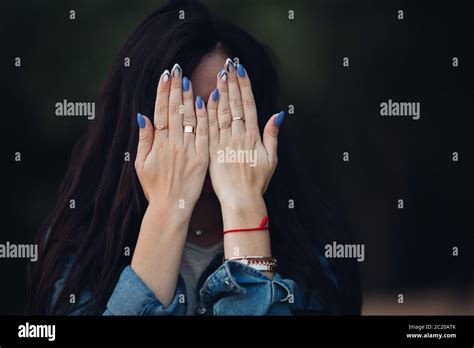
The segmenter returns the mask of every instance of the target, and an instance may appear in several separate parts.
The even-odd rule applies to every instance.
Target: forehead
[[[193,88],[193,92],[194,96],[200,95],[206,102],[209,98],[210,94],[216,86],[217,76],[218,72],[223,69],[225,61],[227,57],[223,51],[219,49],[217,49],[205,56],[203,58],[199,64],[193,72],[191,78]]]

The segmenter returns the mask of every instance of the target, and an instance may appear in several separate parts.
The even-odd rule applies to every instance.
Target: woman
[[[247,315],[360,314],[360,290],[356,265],[351,262],[330,263],[321,255],[325,242],[347,238],[344,225],[315,195],[310,182],[301,175],[292,176],[294,169],[284,132],[279,132],[285,113],[276,113],[277,76],[266,49],[242,29],[214,18],[202,4],[192,1],[173,1],[149,16],[133,33],[118,54],[98,101],[99,114],[87,133],[75,147],[70,166],[60,190],[58,202],[39,236],[41,256],[31,270],[28,312],[35,314],[85,315],[90,314],[119,315]],[[296,183],[301,183],[312,202],[306,201]],[[179,10],[185,10],[185,20],[178,19]],[[277,170],[277,143],[281,165]],[[135,161],[135,165],[125,159],[130,155]],[[76,209],[69,209],[73,198]],[[131,66],[123,65],[128,58]],[[298,208],[290,209],[294,201]]]

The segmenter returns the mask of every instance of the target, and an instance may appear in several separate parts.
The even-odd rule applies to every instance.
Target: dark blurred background
[[[423,1],[290,1],[250,0],[228,1],[205,1],[214,13],[241,26],[274,50],[281,82],[281,106],[294,105],[295,113],[288,116],[285,125],[294,136],[294,144],[306,160],[302,168],[295,168],[295,179],[299,170],[308,170],[327,198],[338,202],[351,223],[356,241],[365,244],[366,260],[361,265],[365,314],[443,314],[474,313],[472,170],[472,143],[471,138],[473,91],[473,6],[466,1],[433,2]],[[59,1],[3,1],[0,7],[2,53],[1,58],[2,143],[3,201],[0,242],[32,243],[39,226],[53,206],[70,158],[71,148],[91,123],[86,117],[55,117],[55,103],[64,99],[71,101],[94,101],[117,51],[136,25],[163,2],[141,0]],[[26,260],[0,259],[0,314],[22,314],[25,293]],[[421,102],[421,119],[379,117],[379,104],[388,100]],[[16,151],[22,152],[22,162],[13,162]],[[14,57],[21,57],[22,68],[14,67]],[[396,302],[400,292],[406,297],[403,306]],[[343,163],[342,154],[349,151],[351,161]],[[451,160],[453,151],[459,152],[459,163]],[[397,201],[404,199],[405,209],[397,210]],[[69,20],[69,10],[76,10],[76,20]],[[452,57],[459,57],[459,67],[452,67]],[[459,247],[459,257],[452,256],[453,245]],[[397,19],[397,10],[404,10],[404,20]],[[294,10],[295,20],[288,20],[288,10]],[[342,66],[344,56],[350,59],[349,67]]]

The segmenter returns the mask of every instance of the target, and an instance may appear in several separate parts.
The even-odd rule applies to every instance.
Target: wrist
[[[143,238],[148,239],[150,236],[153,241],[154,240],[173,235],[176,237],[181,236],[186,236],[191,218],[191,216],[187,213],[175,208],[166,207],[162,205],[149,204],[145,212],[142,222],[142,228],[144,224],[151,227],[149,228],[140,230],[139,239]]]
[[[191,218],[194,205],[188,207],[185,203],[178,200],[174,203],[168,201],[156,200],[150,200],[146,211],[148,215],[149,214],[157,217],[161,217],[161,220],[165,219],[168,221],[174,221],[178,223],[184,223],[188,222]]]
[[[224,230],[244,228],[252,228],[258,226],[267,212],[266,205],[262,195],[248,195],[237,197],[224,201],[221,205],[224,226]]]

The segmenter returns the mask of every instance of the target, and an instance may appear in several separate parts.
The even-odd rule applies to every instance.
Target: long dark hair
[[[238,57],[245,66],[251,79],[260,119],[259,123],[262,130],[268,117],[275,112],[278,89],[277,75],[268,50],[242,29],[213,17],[203,5],[196,1],[170,1],[147,17],[130,36],[119,52],[105,82],[97,102],[98,110],[95,121],[74,148],[70,165],[60,189],[57,204],[41,229],[38,238],[40,258],[30,269],[27,312],[31,314],[68,314],[73,306],[68,300],[71,293],[77,295],[86,290],[92,295],[84,308],[86,314],[101,314],[123,268],[130,263],[130,257],[124,254],[125,247],[133,248],[137,240],[139,229],[147,204],[133,165],[138,139],[138,131],[135,116],[138,111],[152,116],[158,80],[163,70],[178,62],[187,74],[193,71],[204,56],[220,45],[230,57]],[[357,272],[352,264],[342,267],[342,272],[336,271],[343,292],[338,293],[325,274],[316,251],[321,250],[325,242],[343,238],[344,228],[341,222],[311,189],[303,175],[294,176],[290,146],[283,126],[279,142],[279,165],[265,197],[272,227],[272,250],[279,261],[281,274],[295,280],[308,291],[317,288],[321,302],[336,303],[340,313],[360,313],[360,292]],[[56,280],[62,275],[72,254],[74,258],[56,301],[51,305],[51,297]],[[305,184],[305,193],[312,192],[311,201],[305,201],[305,196],[295,185]],[[179,19],[178,12],[185,9],[185,20]],[[288,208],[290,198],[296,202],[295,209]],[[130,152],[131,161],[124,161],[125,152]],[[70,209],[70,199],[75,199],[75,209]],[[131,65],[123,64],[128,57]]]

